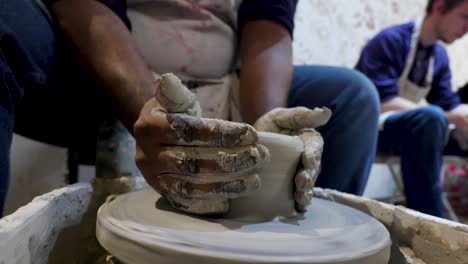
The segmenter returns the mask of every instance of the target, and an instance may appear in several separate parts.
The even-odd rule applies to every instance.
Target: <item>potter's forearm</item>
[[[53,5],[53,11],[66,38],[80,60],[97,82],[110,98],[120,118],[129,131],[133,133],[133,125],[137,118],[144,103],[152,97],[153,76],[139,54],[135,42],[130,33],[118,16],[113,13],[109,8],[94,0],[58,0]]]
[[[252,124],[262,115],[276,107],[286,107],[287,94],[290,88],[292,76],[292,53],[291,38],[289,32],[285,28],[280,25],[270,21],[259,20],[248,22],[245,26],[242,33],[240,42],[242,66],[241,67],[240,88],[241,108],[243,121]]]

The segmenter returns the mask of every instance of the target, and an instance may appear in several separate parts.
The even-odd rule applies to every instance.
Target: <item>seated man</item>
[[[467,106],[460,104],[460,99],[452,90],[448,55],[443,46],[436,41],[440,40],[446,43],[451,43],[465,34],[468,29],[468,0],[429,0],[425,17],[421,20],[387,28],[376,35],[364,48],[355,68],[367,75],[377,87],[381,101],[381,112],[378,148],[380,152],[400,155],[407,207],[429,214],[442,217],[444,213],[439,180],[443,153],[462,154],[457,143],[452,137],[447,145],[448,128],[450,122],[461,128],[468,126]],[[423,106],[419,103],[425,98],[430,106]]]

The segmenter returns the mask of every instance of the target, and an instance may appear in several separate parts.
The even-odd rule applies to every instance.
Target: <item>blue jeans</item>
[[[2,211],[8,185],[9,171],[9,153],[13,132],[44,142],[85,152],[94,151],[98,123],[109,115],[110,105],[73,57],[54,25],[32,0],[0,0],[0,216]],[[295,68],[293,84],[289,98],[289,106],[305,106],[309,108],[327,106],[334,112],[330,122],[319,129],[325,140],[321,174],[316,185],[362,195],[375,152],[377,131],[378,101],[374,86],[362,75],[352,70],[330,67],[300,66]],[[20,9],[22,15],[16,15]]]
[[[9,154],[13,132],[43,142],[73,149],[78,152],[94,155],[96,134],[98,123],[110,112],[105,111],[110,103],[96,87],[95,83],[88,78],[81,66],[73,56],[52,22],[33,0],[0,0],[0,218],[2,214],[9,181]]]
[[[326,106],[331,109],[333,113],[331,118],[327,124],[317,129],[324,138],[324,149],[322,157],[322,169],[316,183],[318,187],[328,188],[359,195],[363,193],[374,158],[376,149],[379,106],[379,102],[376,89],[370,81],[362,74],[353,70],[335,67],[321,66],[295,66],[292,86],[288,100],[288,107],[303,106],[310,108]]]
[[[453,137],[449,137],[448,145],[446,142],[449,122],[443,110],[436,106],[428,106],[405,112],[392,115],[385,122],[384,129],[379,133],[378,144],[378,148],[379,152],[395,155],[400,155],[401,159],[401,169],[405,192],[407,207],[421,212],[440,217],[444,217],[444,211],[440,181],[440,176],[443,154],[458,155],[466,155],[460,148]]]

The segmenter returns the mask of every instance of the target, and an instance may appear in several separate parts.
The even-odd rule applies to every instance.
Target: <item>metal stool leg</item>
[[[67,152],[67,166],[68,172],[65,179],[68,184],[73,184],[78,182],[78,174],[79,164],[78,157],[78,153],[72,149],[68,149]]]

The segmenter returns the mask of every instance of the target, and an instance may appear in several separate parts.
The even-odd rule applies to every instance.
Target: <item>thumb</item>
[[[162,107],[164,107],[168,112],[173,113],[185,113],[193,116],[200,117],[202,113],[201,108],[196,98],[195,94],[185,87],[177,76],[171,73],[166,73],[161,76],[161,79],[159,79],[155,82],[156,90],[156,98]]]
[[[309,173],[312,178],[312,182],[314,185],[317,178],[321,168],[321,158],[323,151],[324,142],[322,136],[315,130],[304,132],[299,135],[299,136],[302,141],[304,145],[304,151],[302,155],[302,163],[305,170]]]
[[[325,107],[319,108],[310,109],[305,107],[297,107],[293,108],[285,109],[283,111],[279,111],[272,113],[276,116],[272,118],[278,126],[285,129],[296,130],[307,128],[315,128],[323,125],[327,123],[331,115],[331,110]]]
[[[265,114],[264,116],[260,117],[254,125],[255,128],[261,131],[268,131],[280,133],[284,130],[293,131],[308,128],[315,128],[323,125],[327,123],[331,115],[331,110],[325,107],[319,108],[309,109],[305,107],[297,107],[293,108],[276,108]]]

